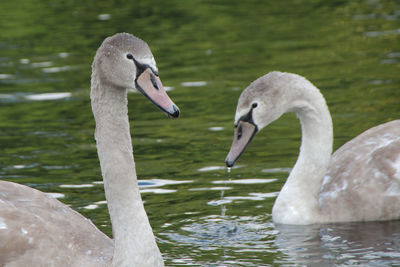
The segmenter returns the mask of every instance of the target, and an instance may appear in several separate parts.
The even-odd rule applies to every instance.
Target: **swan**
[[[238,101],[234,122],[235,126],[233,142],[225,161],[227,166],[231,167],[246,148],[256,133],[287,112],[295,112],[301,124],[302,137],[300,151],[298,158],[275,202],[272,211],[272,218],[275,223],[301,225],[320,223],[359,221],[392,220],[400,218],[400,120],[391,121],[372,128],[364,132],[341,147],[331,156],[333,139],[332,120],[325,100],[321,93],[313,84],[303,77],[295,74],[278,72],[270,72],[251,83],[241,94]]]
[[[92,65],[91,88],[91,104],[96,124],[95,137],[104,185],[105,193],[112,225],[113,240],[96,228],[92,222],[59,201],[33,188],[10,182],[0,181],[0,266],[119,266],[129,267],[136,266],[163,266],[163,260],[155,240],[139,191],[134,162],[127,109],[127,88],[135,88],[143,94],[160,109],[173,119],[179,116],[179,110],[166,93],[159,78],[155,60],[147,44],[142,40],[128,33],[120,33],[105,39],[97,51]]]

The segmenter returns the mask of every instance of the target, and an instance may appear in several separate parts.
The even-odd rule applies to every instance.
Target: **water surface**
[[[224,162],[233,135],[233,118],[238,95],[251,81],[272,70],[292,72],[305,76],[321,89],[326,98],[333,118],[336,148],[368,128],[400,117],[400,3],[396,1],[371,0],[361,1],[302,1],[296,0],[274,1],[199,0],[189,1],[74,1],[2,0],[0,4],[0,146],[0,178],[28,185],[52,194],[93,221],[101,230],[111,236],[111,230],[93,135],[94,125],[89,98],[90,65],[96,50],[104,38],[117,32],[130,32],[147,41],[155,56],[162,80],[174,102],[181,108],[182,116],[178,120],[170,121],[141,95],[135,92],[129,93],[129,106],[136,166],[145,207],[168,266],[189,266],[349,265],[400,266],[399,221],[302,226],[282,226],[273,224],[270,216],[273,203],[296,159],[300,142],[300,129],[296,117],[290,113],[257,135],[228,177]]]

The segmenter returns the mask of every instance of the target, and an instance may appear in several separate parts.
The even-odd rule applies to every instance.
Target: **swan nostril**
[[[237,134],[237,138],[238,140],[241,139],[242,135],[242,128],[243,127],[239,126]]]
[[[155,78],[153,74],[151,74],[150,77],[150,79],[153,85],[153,87],[157,89],[158,91],[159,89],[159,88]]]

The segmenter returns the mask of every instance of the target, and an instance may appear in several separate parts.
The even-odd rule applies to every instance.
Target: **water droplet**
[[[225,216],[226,214],[227,209],[225,205],[222,205],[221,208],[221,216]]]
[[[227,167],[227,175],[228,173],[227,177],[230,181],[231,175],[230,177],[231,173],[231,167]]]

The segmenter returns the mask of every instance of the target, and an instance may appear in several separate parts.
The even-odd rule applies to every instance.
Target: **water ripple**
[[[164,186],[167,185],[175,185],[180,184],[191,183],[194,181],[192,180],[184,180],[180,181],[176,180],[160,179],[148,179],[146,180],[139,180],[139,188],[158,187]]]
[[[25,97],[27,100],[36,101],[56,100],[72,97],[71,96],[73,95],[69,92],[59,92],[57,93],[48,93],[36,94],[26,95]]]
[[[56,100],[67,99],[71,98],[72,94],[73,93],[67,92],[63,92],[43,93],[35,94],[16,92],[18,93],[6,94],[0,94],[0,102],[9,103],[15,103],[29,101],[51,101]]]
[[[217,184],[260,184],[269,183],[277,181],[277,179],[261,179],[256,178],[252,179],[242,179],[226,180],[220,180],[212,181],[212,183]]]
[[[194,81],[190,82],[182,82],[181,85],[187,87],[199,87],[207,85],[207,82],[205,81]]]
[[[197,170],[199,172],[215,171],[220,170],[224,170],[228,168],[225,166],[205,166],[207,167],[203,167]],[[231,169],[235,169],[247,166],[248,165],[236,165]]]
[[[364,32],[363,35],[369,37],[377,37],[391,35],[400,35],[400,29],[394,29],[394,30],[376,31]]]

